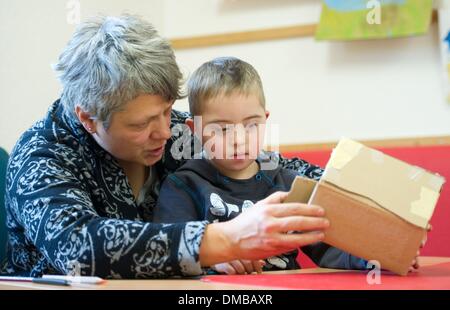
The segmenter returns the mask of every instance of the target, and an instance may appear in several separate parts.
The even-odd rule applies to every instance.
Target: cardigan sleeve
[[[176,275],[197,275],[203,273],[199,261],[199,248],[207,222],[189,222],[170,224],[158,224],[126,219],[104,217],[97,212],[89,191],[85,187],[82,173],[75,168],[70,153],[71,148],[64,149],[55,144],[46,144],[38,147],[20,150],[10,162],[7,181],[7,196],[8,226],[11,231],[18,230],[24,231],[25,241],[14,247],[14,235],[12,238],[13,256],[11,260],[17,270],[33,269],[32,263],[45,258],[57,273],[66,274],[76,271],[82,275],[92,275],[110,278],[138,278],[161,277]],[[59,155],[64,154],[65,161]],[[36,251],[29,251],[32,246]]]

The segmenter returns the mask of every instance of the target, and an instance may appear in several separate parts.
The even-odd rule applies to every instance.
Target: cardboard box
[[[299,177],[295,180],[286,202],[294,201],[318,205],[324,208],[331,225],[325,232],[325,242],[351,254],[365,259],[378,261],[382,269],[386,269],[401,275],[406,275],[426,233],[428,224],[431,218],[445,179],[438,175],[401,161],[349,139],[342,139],[333,151],[320,182]]]

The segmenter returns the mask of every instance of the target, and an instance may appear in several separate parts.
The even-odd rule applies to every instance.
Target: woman
[[[181,98],[180,89],[181,74],[169,43],[158,36],[152,25],[131,15],[117,18],[103,17],[84,23],[79,27],[61,55],[55,69],[59,73],[63,88],[61,98],[52,105],[43,120],[39,121],[22,135],[12,152],[8,168],[6,202],[9,237],[7,261],[3,265],[2,272],[13,275],[40,276],[44,274],[64,274],[76,272],[82,275],[94,275],[111,278],[136,278],[201,274],[202,267],[236,259],[254,260],[289,251],[295,248],[323,240],[322,230],[328,225],[321,208],[292,204],[279,206],[286,194],[277,193],[258,203],[258,207],[226,223],[191,222],[179,224],[152,224],[152,209],[158,196],[159,181],[169,172],[177,168],[182,163],[173,159],[169,151],[172,141],[170,127],[183,122],[188,115],[172,110],[174,100]],[[291,166],[309,177],[319,178],[322,170],[301,160],[284,161],[285,166]],[[284,234],[291,230],[305,231],[303,234]]]

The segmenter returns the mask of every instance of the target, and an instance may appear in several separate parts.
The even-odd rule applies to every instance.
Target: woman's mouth
[[[164,151],[165,145],[163,145],[157,148],[153,149],[152,149],[146,152],[148,154],[153,157],[158,157],[162,155]]]

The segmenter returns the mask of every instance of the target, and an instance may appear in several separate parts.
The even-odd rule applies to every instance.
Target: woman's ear
[[[189,127],[192,133],[194,133],[194,123],[193,119],[189,118],[185,120],[185,124]]]
[[[80,106],[76,106],[75,111],[76,114],[79,120],[85,129],[87,131],[93,135],[96,131],[96,127],[97,125],[95,120],[89,113],[84,111]]]
[[[270,112],[266,110],[265,112],[266,120],[269,118]]]

